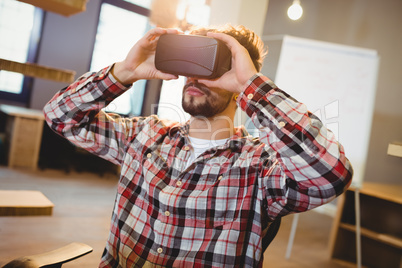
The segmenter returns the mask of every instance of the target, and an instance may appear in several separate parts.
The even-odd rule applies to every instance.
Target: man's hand
[[[177,34],[180,32],[176,29],[172,29],[154,28],[146,33],[130,50],[124,61],[115,63],[113,70],[113,74],[118,80],[124,84],[131,84],[140,79],[162,79],[167,80],[176,79],[179,78],[175,75],[164,73],[156,69],[154,63],[155,52],[156,46],[160,36],[164,34]]]
[[[241,45],[236,39],[226,34],[220,33],[214,33],[210,32],[206,35],[218,39],[224,42],[228,47],[231,51],[232,55],[232,66],[230,70],[220,77],[214,80],[210,80],[200,79],[198,81],[203,84],[209,87],[215,87],[224,89],[231,92],[237,93],[241,93],[244,89],[244,87],[247,82],[257,71],[252,61],[246,48]]]

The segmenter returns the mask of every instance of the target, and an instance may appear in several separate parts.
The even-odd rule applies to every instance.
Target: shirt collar
[[[224,146],[225,147],[235,148],[240,147],[249,139],[252,139],[251,135],[248,132],[243,125],[240,126],[235,128],[235,133],[229,139]],[[170,138],[178,134],[187,141],[188,139],[190,125],[188,121],[183,124],[177,124],[173,125],[169,131]]]

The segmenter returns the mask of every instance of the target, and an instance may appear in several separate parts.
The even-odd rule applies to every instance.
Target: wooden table
[[[11,216],[48,215],[52,215],[54,204],[43,194],[39,191],[21,190],[0,190],[0,216]]]

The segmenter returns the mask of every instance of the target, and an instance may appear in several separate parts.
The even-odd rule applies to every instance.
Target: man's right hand
[[[122,83],[126,85],[131,84],[140,79],[160,79],[167,80],[176,79],[179,78],[175,75],[164,73],[156,69],[154,62],[155,52],[156,46],[160,36],[164,34],[179,34],[180,32],[176,29],[172,29],[154,28],[146,33],[130,50],[128,54],[124,60],[115,64],[113,70],[113,75]]]

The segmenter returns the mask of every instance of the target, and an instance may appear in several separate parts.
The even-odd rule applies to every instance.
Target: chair
[[[63,247],[47,252],[35,255],[26,256],[13,260],[2,267],[5,268],[41,268],[39,267],[48,268],[60,268],[65,263],[78,258],[87,254],[93,251],[91,247],[87,245],[82,243],[78,243],[74,242]]]
[[[263,251],[264,253],[266,249],[278,233],[281,222],[281,218],[280,217],[276,219],[269,225],[266,235],[263,238],[262,245]]]

